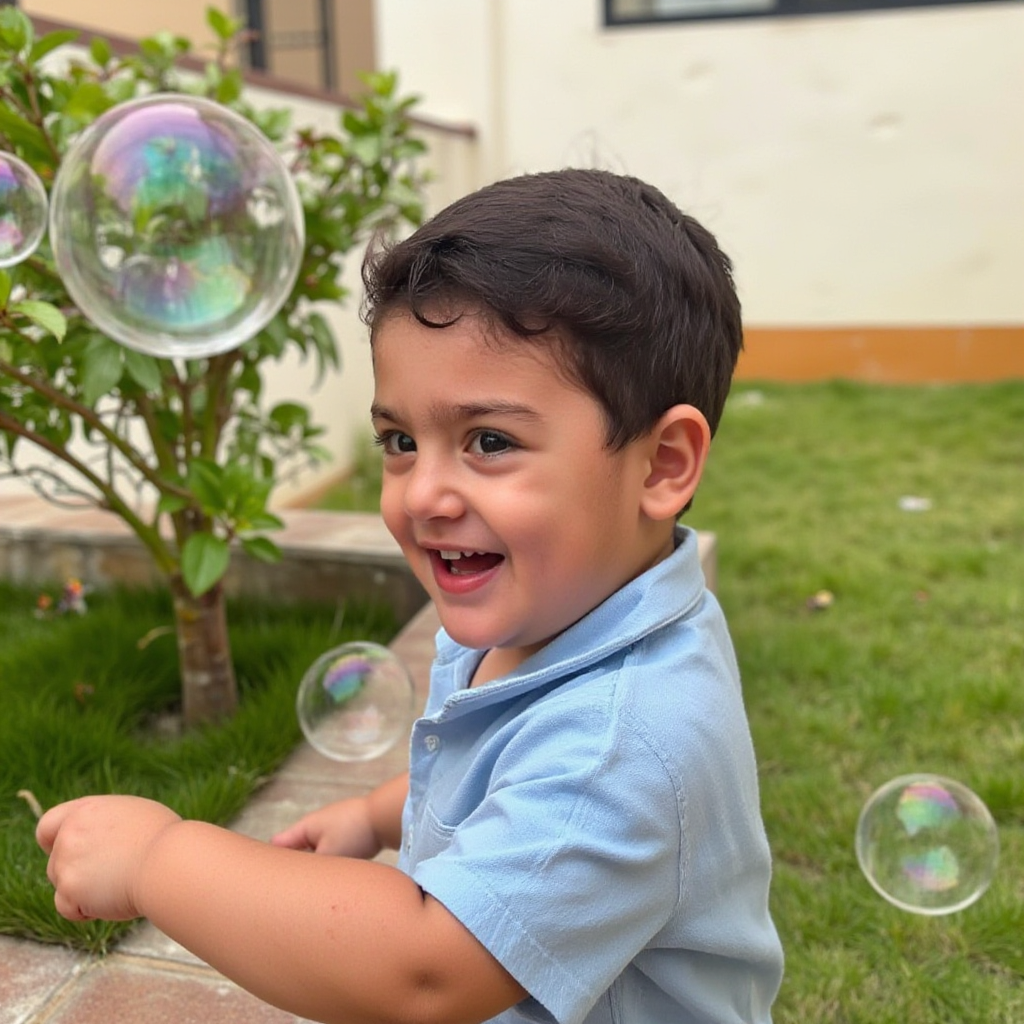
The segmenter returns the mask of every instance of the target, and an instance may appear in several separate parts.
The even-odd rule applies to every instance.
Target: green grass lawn
[[[128,591],[89,596],[86,615],[41,619],[33,615],[37,591],[0,584],[0,694],[4,700],[0,721],[0,932],[102,951],[125,930],[126,925],[95,922],[74,925],[55,915],[52,890],[45,876],[45,858],[34,842],[35,817],[18,790],[30,790],[44,807],[87,793],[120,791],[163,800],[184,816],[225,823],[240,811],[259,784],[301,740],[294,704],[299,679],[319,654],[347,640],[372,639],[387,643],[396,626],[388,610],[355,605],[340,610],[322,605],[293,606],[233,602],[228,614],[241,700],[239,713],[227,724],[176,737],[165,735],[158,722],[174,709],[180,694],[174,636],[161,635],[139,651],[140,638],[172,621],[169,600],[161,594]]]
[[[763,810],[775,858],[773,910],[787,952],[787,974],[776,1012],[777,1024],[831,1021],[855,1024],[1024,1022],[1024,386],[1020,384],[892,389],[847,384],[739,387],[731,399],[689,522],[719,535],[719,594],[733,630],[761,767]],[[859,809],[873,790],[896,775],[931,771],[963,781],[984,799],[997,820],[1003,850],[995,881],[979,903],[952,916],[925,919],[891,907],[870,889],[856,863],[853,840]],[[806,602],[821,589],[835,595],[831,607],[814,612]],[[925,511],[903,511],[899,499],[909,496],[930,500]]]

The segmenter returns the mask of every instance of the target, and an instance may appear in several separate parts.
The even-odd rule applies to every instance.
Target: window
[[[333,6],[329,0],[244,0],[243,9],[247,26],[252,33],[248,46],[249,67],[331,90],[335,87],[335,62],[332,18]]]
[[[877,10],[939,5],[957,3],[962,4],[1006,2],[1011,0],[604,0],[604,19],[607,26],[631,25],[731,17],[812,15],[860,10]]]

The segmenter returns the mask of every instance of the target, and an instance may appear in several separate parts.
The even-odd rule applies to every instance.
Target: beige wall
[[[21,0],[20,6],[27,14],[134,39],[165,30],[186,37],[194,43],[199,57],[215,41],[206,23],[206,8],[212,5],[233,16],[238,8],[233,0],[54,0]],[[306,46],[273,48],[274,36],[300,33],[317,33],[320,28],[320,5],[318,0],[264,0],[268,49],[268,74],[317,89],[325,85],[323,58],[315,42]],[[334,90],[346,95],[357,95],[361,90],[360,74],[375,70],[374,23],[374,0],[332,0],[332,25],[334,60],[331,74]]]
[[[165,30],[187,37],[199,47],[212,42],[213,36],[206,24],[205,13],[207,7],[212,6],[229,13],[233,10],[232,0],[20,0],[19,6],[29,15],[47,18],[89,28],[101,33],[107,32],[132,38],[140,38]]]

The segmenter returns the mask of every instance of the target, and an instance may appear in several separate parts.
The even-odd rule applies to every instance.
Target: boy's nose
[[[466,506],[458,488],[455,474],[437,460],[417,458],[416,464],[408,473],[404,495],[404,503],[407,514],[414,520],[423,521],[435,518],[456,518],[463,514]]]

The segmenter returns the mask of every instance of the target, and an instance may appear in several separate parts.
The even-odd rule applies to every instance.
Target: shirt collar
[[[480,687],[468,689],[468,682],[482,654],[459,645],[442,629],[437,635],[437,665],[458,672],[463,687],[449,697],[450,701],[503,699],[579,672],[686,615],[701,599],[706,587],[698,553],[697,533],[688,528],[677,525],[674,537],[675,549],[671,555],[622,587],[509,674]]]

